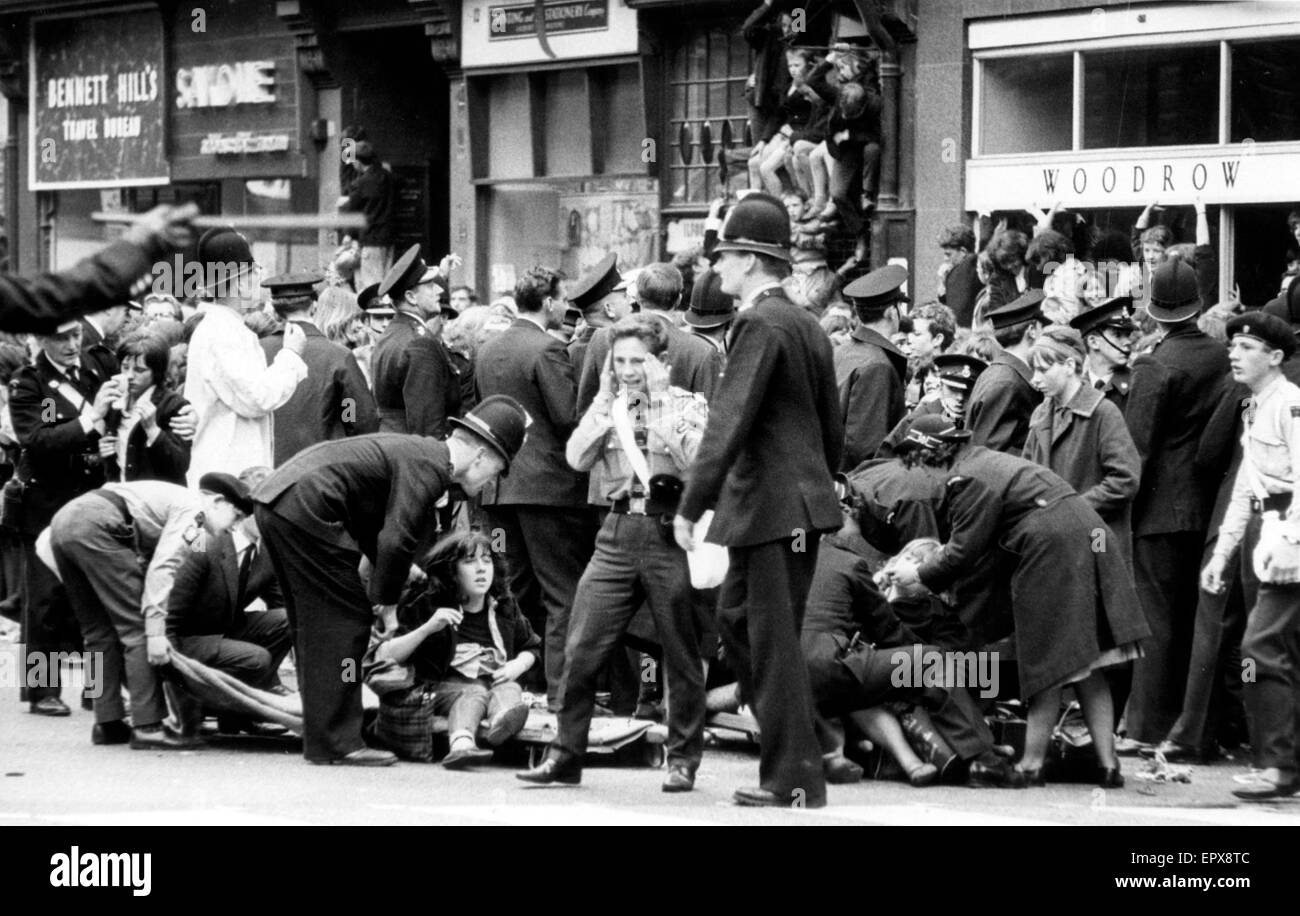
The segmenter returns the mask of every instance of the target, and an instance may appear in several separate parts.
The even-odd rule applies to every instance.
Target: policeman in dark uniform
[[[1198,328],[1201,304],[1195,271],[1179,258],[1160,265],[1152,273],[1149,314],[1167,330],[1153,350],[1134,359],[1125,419],[1142,461],[1142,473],[1132,515],[1134,577],[1152,635],[1133,668],[1133,683],[1125,713],[1126,739],[1118,745],[1120,754],[1136,753],[1164,738],[1176,720],[1184,690],[1197,598],[1196,559],[1203,549],[1222,467],[1204,467],[1205,433],[1228,381],[1230,367],[1224,346]]]
[[[1029,352],[1042,326],[1048,323],[1041,310],[1044,294],[1041,289],[1030,289],[1012,302],[986,316],[993,324],[995,337],[1001,349],[974,385],[967,403],[965,428],[972,433],[972,443],[1019,456],[1028,436],[1030,417],[1043,396],[1031,385],[1032,371],[1027,363]]]
[[[842,292],[857,312],[858,324],[847,343],[835,349],[834,362],[845,434],[842,470],[848,470],[874,456],[882,443],[907,412],[905,398],[907,358],[891,341],[899,326],[901,304],[904,300],[902,289],[907,280],[907,270],[899,265],[886,265],[849,284]]]
[[[273,308],[282,320],[295,322],[303,331],[306,342],[300,355],[308,368],[307,378],[297,386],[289,400],[274,411],[274,462],[277,467],[305,448],[323,441],[376,432],[380,429],[374,398],[353,353],[342,345],[329,340],[308,316],[316,298],[316,287],[325,279],[319,271],[270,277],[260,284],[271,292]],[[284,346],[284,332],[278,332],[260,340],[269,365]]]
[[[367,324],[371,332],[373,339],[377,340],[386,330],[395,315],[395,311],[387,297],[379,294],[381,283],[375,283],[361,290],[357,296],[358,306],[367,314]]]
[[[966,403],[976,381],[988,364],[973,355],[947,353],[936,356],[933,361],[933,370],[940,379],[940,396],[922,402],[898,424],[882,444],[877,453],[878,457],[887,458],[894,456],[912,420],[928,414],[941,414],[960,427],[964,424]]]
[[[1134,334],[1138,329],[1132,318],[1133,304],[1131,297],[1125,296],[1110,299],[1093,308],[1079,313],[1069,324],[1083,336],[1087,350],[1086,382],[1102,392],[1104,396],[1123,411],[1126,405],[1131,381],[1129,365]]]
[[[449,433],[448,421],[459,414],[461,407],[461,387],[458,373],[441,339],[443,309],[438,300],[442,291],[440,272],[421,258],[419,244],[409,248],[387,273],[377,292],[391,298],[398,312],[375,347],[372,359],[374,389],[380,420],[380,431],[406,433],[443,438]]]
[[[570,340],[567,349],[576,374],[582,371],[586,352],[592,338],[599,328],[608,326],[630,313],[633,309],[621,282],[622,278],[617,268],[617,256],[611,252],[580,278],[576,285],[569,290],[568,301],[572,307],[579,310],[585,322],[585,327]]]
[[[56,652],[69,647],[60,642],[77,642],[77,630],[63,587],[35,554],[35,539],[65,503],[104,484],[104,470],[98,442],[106,432],[105,419],[119,395],[117,384],[96,364],[82,364],[80,323],[71,321],[58,325],[54,334],[38,336],[41,351],[32,364],[17,370],[10,383],[10,411],[15,433],[22,450],[16,476],[23,484],[22,509],[16,526],[25,537],[26,559],[23,624],[24,641],[29,652]],[[32,713],[62,716],[71,713],[54,686],[31,687],[28,697]]]
[[[519,403],[507,397],[487,398],[466,417],[449,420],[454,430],[446,442],[423,436],[378,434],[322,443],[299,453],[254,490],[255,516],[285,596],[290,622],[294,629],[304,712],[304,753],[309,762],[365,766],[390,765],[395,759],[392,754],[365,748],[362,737],[361,664],[376,613],[388,629],[396,625],[396,607],[419,549],[431,544],[436,531],[435,505],[454,482],[470,497],[506,471],[524,441],[527,417]],[[363,555],[373,564],[368,586],[363,583],[358,569]]]

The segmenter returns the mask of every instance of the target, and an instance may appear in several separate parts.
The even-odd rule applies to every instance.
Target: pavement
[[[135,751],[126,746],[96,747],[90,741],[93,714],[77,707],[68,719],[31,716],[11,685],[0,688],[0,825],[623,825],[1039,825],[1300,826],[1300,798],[1264,803],[1242,803],[1231,797],[1232,777],[1246,770],[1239,760],[1191,767],[1191,783],[1148,783],[1135,778],[1141,761],[1125,759],[1126,789],[1106,790],[1086,785],[1054,785],[1022,791],[949,787],[914,789],[904,783],[870,781],[829,788],[829,806],[814,810],[744,809],[731,804],[732,789],[757,783],[757,749],[740,741],[708,747],[694,792],[669,796],[659,790],[664,771],[650,767],[589,765],[579,787],[526,787],[513,776],[526,762],[521,756],[472,771],[450,772],[435,764],[400,763],[388,768],[323,767],[306,764],[292,741],[281,739],[215,739],[200,751]],[[65,700],[78,696],[68,685]]]

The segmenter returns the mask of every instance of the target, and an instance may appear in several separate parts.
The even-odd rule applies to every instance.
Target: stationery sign
[[[164,129],[167,89],[163,68],[163,36],[161,16],[155,9],[144,9],[119,14],[33,19],[30,56],[30,190],[46,190],[167,184],[169,179]]]
[[[574,32],[603,30],[608,28],[608,0],[588,0],[584,2],[551,1],[540,4],[544,10],[545,31],[549,35]],[[493,5],[488,8],[489,40],[497,40],[536,35],[536,2],[504,5]]]

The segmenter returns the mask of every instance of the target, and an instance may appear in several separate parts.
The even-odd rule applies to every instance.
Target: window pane
[[[1185,47],[1139,48],[1085,54],[1084,145],[1086,149],[1216,143],[1218,139],[1218,88],[1219,54],[1218,45]]]
[[[1232,111],[1231,140],[1235,142],[1249,138],[1259,142],[1286,141],[1300,139],[1300,39],[1284,40],[1232,45]]]
[[[983,66],[983,95],[981,109],[981,138],[983,154],[1003,154],[1072,149],[1072,95],[1073,65],[1071,56],[985,60]]]
[[[709,67],[708,78],[715,80],[725,79],[727,75],[728,61],[728,36],[719,30],[709,34]]]
[[[748,104],[744,96],[745,81],[749,73],[750,53],[743,37],[729,29],[714,27],[691,32],[684,28],[679,44],[667,56],[676,64],[667,75],[669,83],[683,84],[674,91],[674,113],[669,135],[672,200],[675,204],[704,206],[721,188],[722,180],[718,164],[718,154],[723,145],[723,124],[730,124],[730,149],[743,147]],[[712,151],[710,162],[704,163],[700,145],[705,121],[710,124]],[[683,151],[678,141],[679,128],[684,123],[692,140]],[[744,167],[732,164],[726,180],[731,184],[738,169],[744,178]]]
[[[708,90],[708,106],[707,113],[710,117],[715,119],[728,113],[727,104],[727,86],[724,82],[710,83]]]

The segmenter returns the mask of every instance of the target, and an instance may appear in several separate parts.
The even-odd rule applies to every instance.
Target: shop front
[[[992,219],[1026,220],[1025,208],[1045,209],[1059,203],[1101,229],[1128,233],[1142,209],[1155,203],[1156,220],[1169,226],[1180,243],[1194,241],[1194,203],[1206,204],[1220,268],[1220,300],[1238,289],[1245,304],[1260,305],[1276,294],[1297,242],[1286,221],[1300,197],[1300,3],[1198,3],[1106,8],[1073,13],[969,22],[968,43],[972,63],[970,157],[965,164],[965,209]]]
[[[534,264],[557,266],[574,278],[612,251],[624,270],[659,259],[660,193],[657,175],[658,131],[647,130],[646,77],[652,63],[639,53],[637,14],[622,0],[547,3],[544,41],[537,36],[533,4],[465,0],[461,15],[461,74],[451,86],[453,113],[452,233],[466,259],[466,278],[484,296],[510,293],[519,274]]]

